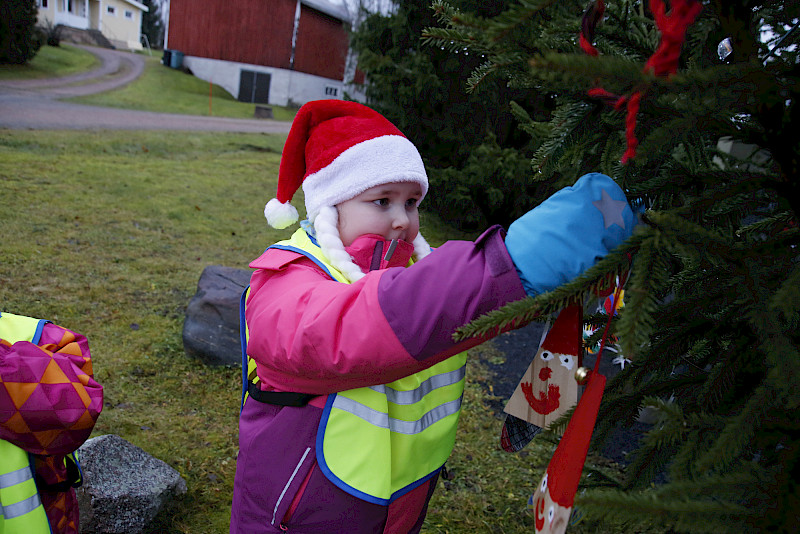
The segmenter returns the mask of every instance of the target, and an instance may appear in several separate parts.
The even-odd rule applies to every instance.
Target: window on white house
[[[107,6],[107,12],[109,15],[113,15],[116,16],[116,10],[115,6],[109,6],[111,5]]]
[[[338,90],[337,88],[329,86],[325,86],[325,95],[328,96],[337,96]]]
[[[133,19],[133,12],[128,10],[126,10],[124,14],[126,19]]]
[[[48,0],[39,0],[38,3],[39,7],[44,8],[48,8]]]

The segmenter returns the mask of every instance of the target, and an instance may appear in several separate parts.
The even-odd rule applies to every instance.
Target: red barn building
[[[349,47],[348,31],[351,18],[345,6],[336,0],[170,0],[166,44],[171,54],[183,54],[182,65],[190,69],[195,76],[223,87],[241,101],[281,105],[301,105],[311,100],[342,97],[348,65]]]

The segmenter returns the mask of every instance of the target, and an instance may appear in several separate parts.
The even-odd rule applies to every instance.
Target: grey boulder
[[[204,269],[199,279],[196,293],[187,307],[183,330],[183,340],[185,352],[190,356],[197,358],[209,365],[241,366],[241,349],[239,323],[239,305],[242,292],[249,284],[252,271],[216,265],[211,265]]]
[[[83,485],[76,490],[79,506],[81,534],[97,533],[134,534],[142,532],[155,517],[177,497],[186,493],[187,489],[185,482],[178,472],[164,462],[151,456],[140,448],[113,434],[88,439],[79,449],[78,456],[83,475]]]

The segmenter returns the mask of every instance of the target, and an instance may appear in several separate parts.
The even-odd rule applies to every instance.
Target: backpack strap
[[[319,395],[291,392],[265,391],[261,390],[259,386],[251,381],[248,381],[248,395],[258,402],[283,406],[303,407],[312,399]]]
[[[64,461],[66,469],[66,479],[60,482],[54,483],[47,483],[37,472],[35,475],[36,486],[39,491],[54,492],[66,492],[73,488],[77,488],[83,485],[83,478],[82,471],[77,456],[77,451],[74,451],[64,456]]]

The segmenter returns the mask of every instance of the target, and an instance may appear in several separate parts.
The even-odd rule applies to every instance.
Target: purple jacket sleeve
[[[456,329],[486,313],[525,296],[519,277],[504,244],[501,227],[491,227],[474,242],[451,241],[438,248],[410,269],[391,269],[383,276],[378,287],[379,300],[383,313],[402,344],[413,358],[423,360],[453,347],[452,336]],[[419,315],[416,310],[425,310]]]
[[[508,302],[526,296],[504,244],[501,230],[497,227],[489,230],[474,243],[461,241],[449,242],[411,267],[373,271],[356,283],[346,284],[332,281],[307,258],[285,251],[268,251],[250,266],[258,269],[253,276],[245,314],[249,331],[248,354],[258,362],[258,375],[268,389],[321,394],[392,381],[432,365],[459,351],[478,344],[482,339],[473,339],[457,344],[451,339],[455,330],[475,318]]]

